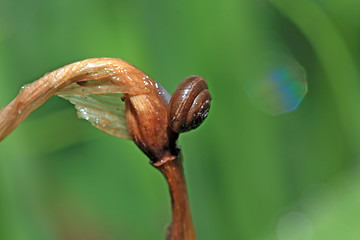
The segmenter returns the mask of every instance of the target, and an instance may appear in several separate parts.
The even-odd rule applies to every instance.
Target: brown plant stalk
[[[173,217],[172,222],[168,230],[167,237],[168,240],[180,240],[185,239],[194,240],[196,239],[195,232],[192,221],[188,198],[185,177],[183,170],[182,161],[182,154],[179,154],[175,160],[167,162],[159,167],[159,169],[165,177],[168,183],[171,197],[172,205],[172,215]]]
[[[195,240],[196,238],[191,217],[184,174],[182,164],[182,156],[176,145],[178,134],[174,132],[168,127],[167,104],[159,93],[156,82],[134,66],[121,59],[111,58],[97,58],[85,60],[68,65],[47,74],[38,80],[23,87],[20,92],[12,102],[0,110],[0,141],[10,134],[31,112],[40,106],[53,95],[58,95],[72,101],[78,110],[78,115],[90,121],[96,127],[110,134],[120,137],[131,139],[149,158],[153,166],[159,169],[164,176],[168,184],[172,201],[172,223],[168,230],[167,239],[172,240]],[[91,100],[93,95],[108,95],[114,97],[110,94],[121,94],[121,100],[125,106],[125,117],[120,114],[124,114],[113,107],[105,112],[93,106]],[[123,120],[125,126],[120,125]]]

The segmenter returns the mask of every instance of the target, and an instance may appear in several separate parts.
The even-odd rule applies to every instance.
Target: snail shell
[[[204,121],[208,114],[210,107],[211,96],[208,90],[208,86],[204,78],[195,75],[188,77],[179,84],[171,98],[168,107],[168,114],[169,126],[174,132],[179,133],[186,132],[196,128]]]

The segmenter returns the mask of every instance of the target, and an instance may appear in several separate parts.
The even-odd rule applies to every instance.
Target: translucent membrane
[[[88,121],[94,126],[107,133],[121,138],[130,139],[127,127],[125,115],[125,105],[121,99],[122,94],[105,94],[97,95],[92,94],[88,95],[60,95],[60,97],[68,100],[75,105],[77,112],[78,117],[84,119]]]
[[[272,115],[276,115],[295,110],[299,105],[307,92],[307,87],[306,74],[304,69],[296,60],[289,56],[281,55],[269,59],[268,63],[263,65],[260,69],[253,74],[254,78],[248,79],[245,83],[245,88],[248,95],[255,106],[263,111]]]
[[[72,83],[56,93],[59,96],[70,101],[76,107],[78,117],[87,120],[94,126],[105,132],[115,136],[130,139],[127,127],[125,112],[125,105],[122,99],[123,95],[121,89],[110,81],[103,80],[105,81],[89,81],[77,83]]]

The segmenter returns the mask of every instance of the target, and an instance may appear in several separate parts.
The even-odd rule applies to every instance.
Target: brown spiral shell
[[[187,132],[200,126],[207,116],[210,108],[211,96],[208,90],[208,86],[204,78],[200,76],[194,75],[187,78],[180,83],[173,94],[170,100],[168,107],[168,114],[169,126],[174,132],[179,133]]]

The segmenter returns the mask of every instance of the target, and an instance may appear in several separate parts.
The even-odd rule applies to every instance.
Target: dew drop
[[[28,89],[30,87],[28,86],[30,85],[26,84],[22,86],[21,89],[22,90]]]

